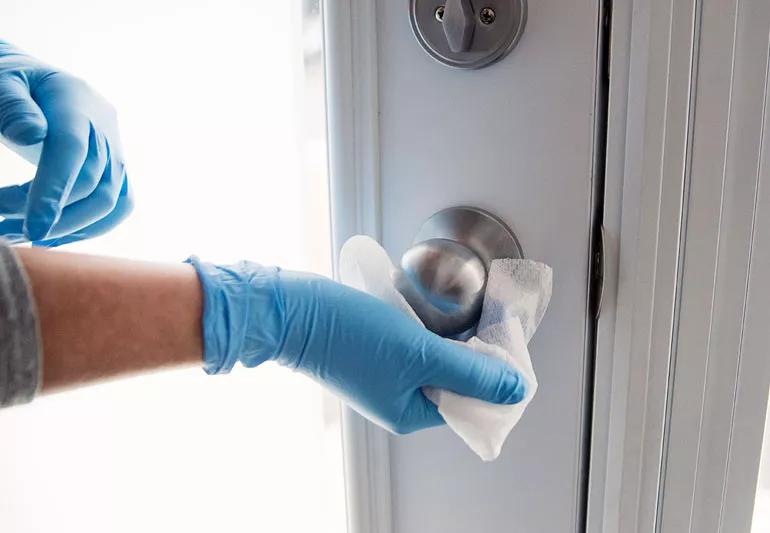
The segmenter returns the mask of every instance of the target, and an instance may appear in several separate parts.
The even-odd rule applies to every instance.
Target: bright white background
[[[330,270],[320,25],[316,0],[296,0],[278,4],[261,0],[133,0],[127,3],[98,0],[5,0],[0,9],[0,35],[48,62],[85,78],[118,108],[130,178],[136,191],[136,209],[130,220],[109,235],[68,249],[157,261],[180,262],[192,252],[211,262],[244,259],[325,273]],[[342,532],[345,518],[338,403],[314,384],[279,367],[267,366],[212,378],[197,370],[157,374],[39,399],[31,405],[0,412],[0,532],[11,533],[39,531],[116,532],[157,531],[199,531]],[[0,147],[0,185],[29,179],[34,169]]]

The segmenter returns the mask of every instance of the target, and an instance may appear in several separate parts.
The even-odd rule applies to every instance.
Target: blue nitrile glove
[[[32,240],[38,245],[54,246],[95,236],[110,230],[128,215],[132,207],[131,194],[125,170],[115,111],[109,104],[83,81],[47,65],[0,39],[0,134],[3,142],[38,166],[34,180],[23,185],[0,188],[0,215],[6,218],[0,225],[0,234],[14,241]],[[37,156],[33,147],[43,141],[42,152]]]
[[[317,275],[287,271],[247,262],[224,266],[203,263],[194,257],[188,260],[197,270],[204,292],[203,330],[206,372],[213,374],[226,373],[239,361],[250,368],[270,359],[309,375],[338,393],[364,415],[393,432],[407,433],[445,423],[435,405],[422,394],[421,387],[431,386],[497,403],[512,404],[522,400],[526,393],[526,382],[518,372],[501,361],[475,352],[433,334],[398,310],[369,295]]]

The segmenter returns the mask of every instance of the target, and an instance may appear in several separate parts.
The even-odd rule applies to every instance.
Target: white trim
[[[329,0],[324,2],[324,23],[327,88],[327,111],[332,231],[335,271],[340,247],[353,234],[367,234],[379,240],[381,234],[378,96],[376,9],[375,0]],[[349,408],[343,407],[343,439],[348,525],[348,533],[391,533],[392,527],[389,438],[387,432],[369,422]]]
[[[343,407],[343,441],[346,489],[348,533],[392,533],[392,524],[389,442],[387,433],[348,407]]]
[[[604,204],[603,214],[604,244],[603,286],[601,312],[596,331],[592,425],[591,430],[591,442],[588,472],[589,478],[586,503],[586,533],[603,533],[605,523],[617,523],[616,509],[604,505],[613,499],[609,495],[618,494],[617,480],[608,479],[608,465],[618,464],[620,447],[610,441],[609,424],[614,399],[612,387],[613,370],[624,373],[618,366],[624,364],[625,360],[615,360],[614,351],[615,322],[617,309],[620,236],[627,120],[634,120],[627,117],[629,96],[629,76],[632,16],[633,6],[631,2],[614,2],[609,15],[611,31],[607,42],[610,58],[608,67],[611,74],[608,92]]]
[[[770,6],[763,0],[705,3],[698,0],[637,0],[613,6],[605,213],[606,244],[605,303],[597,337],[596,381],[587,532],[716,531],[749,533],[770,375],[767,355],[770,290],[770,196],[766,188],[770,150],[758,140],[768,138],[767,66]],[[759,111],[764,104],[764,124]]]
[[[750,530],[755,498],[763,441],[764,418],[768,408],[768,390],[770,386],[770,359],[767,355],[767,347],[770,343],[770,337],[767,325],[770,297],[770,213],[770,71],[765,71],[765,98],[762,138],[760,150],[756,204],[754,211],[754,231],[751,244],[752,249],[746,288],[747,295],[741,357],[735,389],[734,411],[731,444],[728,457],[728,466],[725,476],[725,493],[720,527],[723,532],[745,532]]]
[[[588,506],[588,532],[653,532],[657,518],[659,481],[666,412],[670,360],[677,306],[680,252],[690,118],[690,107],[696,0],[635,0],[632,5],[615,2],[613,7],[607,161],[605,231],[608,251],[605,302],[597,339],[597,375]],[[611,375],[611,382],[601,385]]]
[[[348,237],[362,232],[379,240],[381,226],[379,141],[376,12],[374,0],[331,0],[324,1],[327,92],[327,117],[329,132],[329,156],[334,246],[336,252]]]
[[[766,110],[768,43],[770,31],[770,5],[764,0],[725,0],[717,4],[703,3],[701,13],[688,206],[681,288],[681,300],[675,360],[672,367],[669,430],[663,455],[664,464],[659,513],[660,530],[749,532],[755,489],[764,412],[738,398],[754,397],[764,388],[764,397],[757,400],[761,407],[767,403],[767,350],[765,342],[770,300],[757,299],[758,291],[766,291],[770,276],[754,253],[769,245],[764,229],[756,225],[758,217],[765,216],[767,196],[761,197],[762,157]],[[741,474],[728,482],[729,471],[735,466]]]

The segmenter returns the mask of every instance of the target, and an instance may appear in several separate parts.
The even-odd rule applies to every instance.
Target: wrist
[[[196,270],[204,294],[204,305],[202,325],[204,348],[204,370],[210,374],[228,373],[238,361],[246,367],[253,367],[277,357],[283,340],[283,328],[284,318],[279,296],[278,281],[279,269],[245,261],[233,265],[223,266],[203,262],[193,255],[187,260]]]

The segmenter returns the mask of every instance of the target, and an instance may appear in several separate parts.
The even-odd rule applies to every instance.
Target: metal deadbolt
[[[480,317],[489,269],[492,260],[502,258],[521,258],[523,254],[518,241],[513,233],[503,222],[486,211],[470,207],[452,207],[438,212],[427,220],[415,238],[412,247],[402,255],[401,270],[395,274],[395,285],[429,330],[446,337],[463,338],[475,329]]]
[[[418,41],[428,54],[438,61],[453,67],[471,69],[484,67],[502,58],[514,48],[522,34],[526,23],[527,11],[527,0],[410,0],[410,14],[412,29]]]

